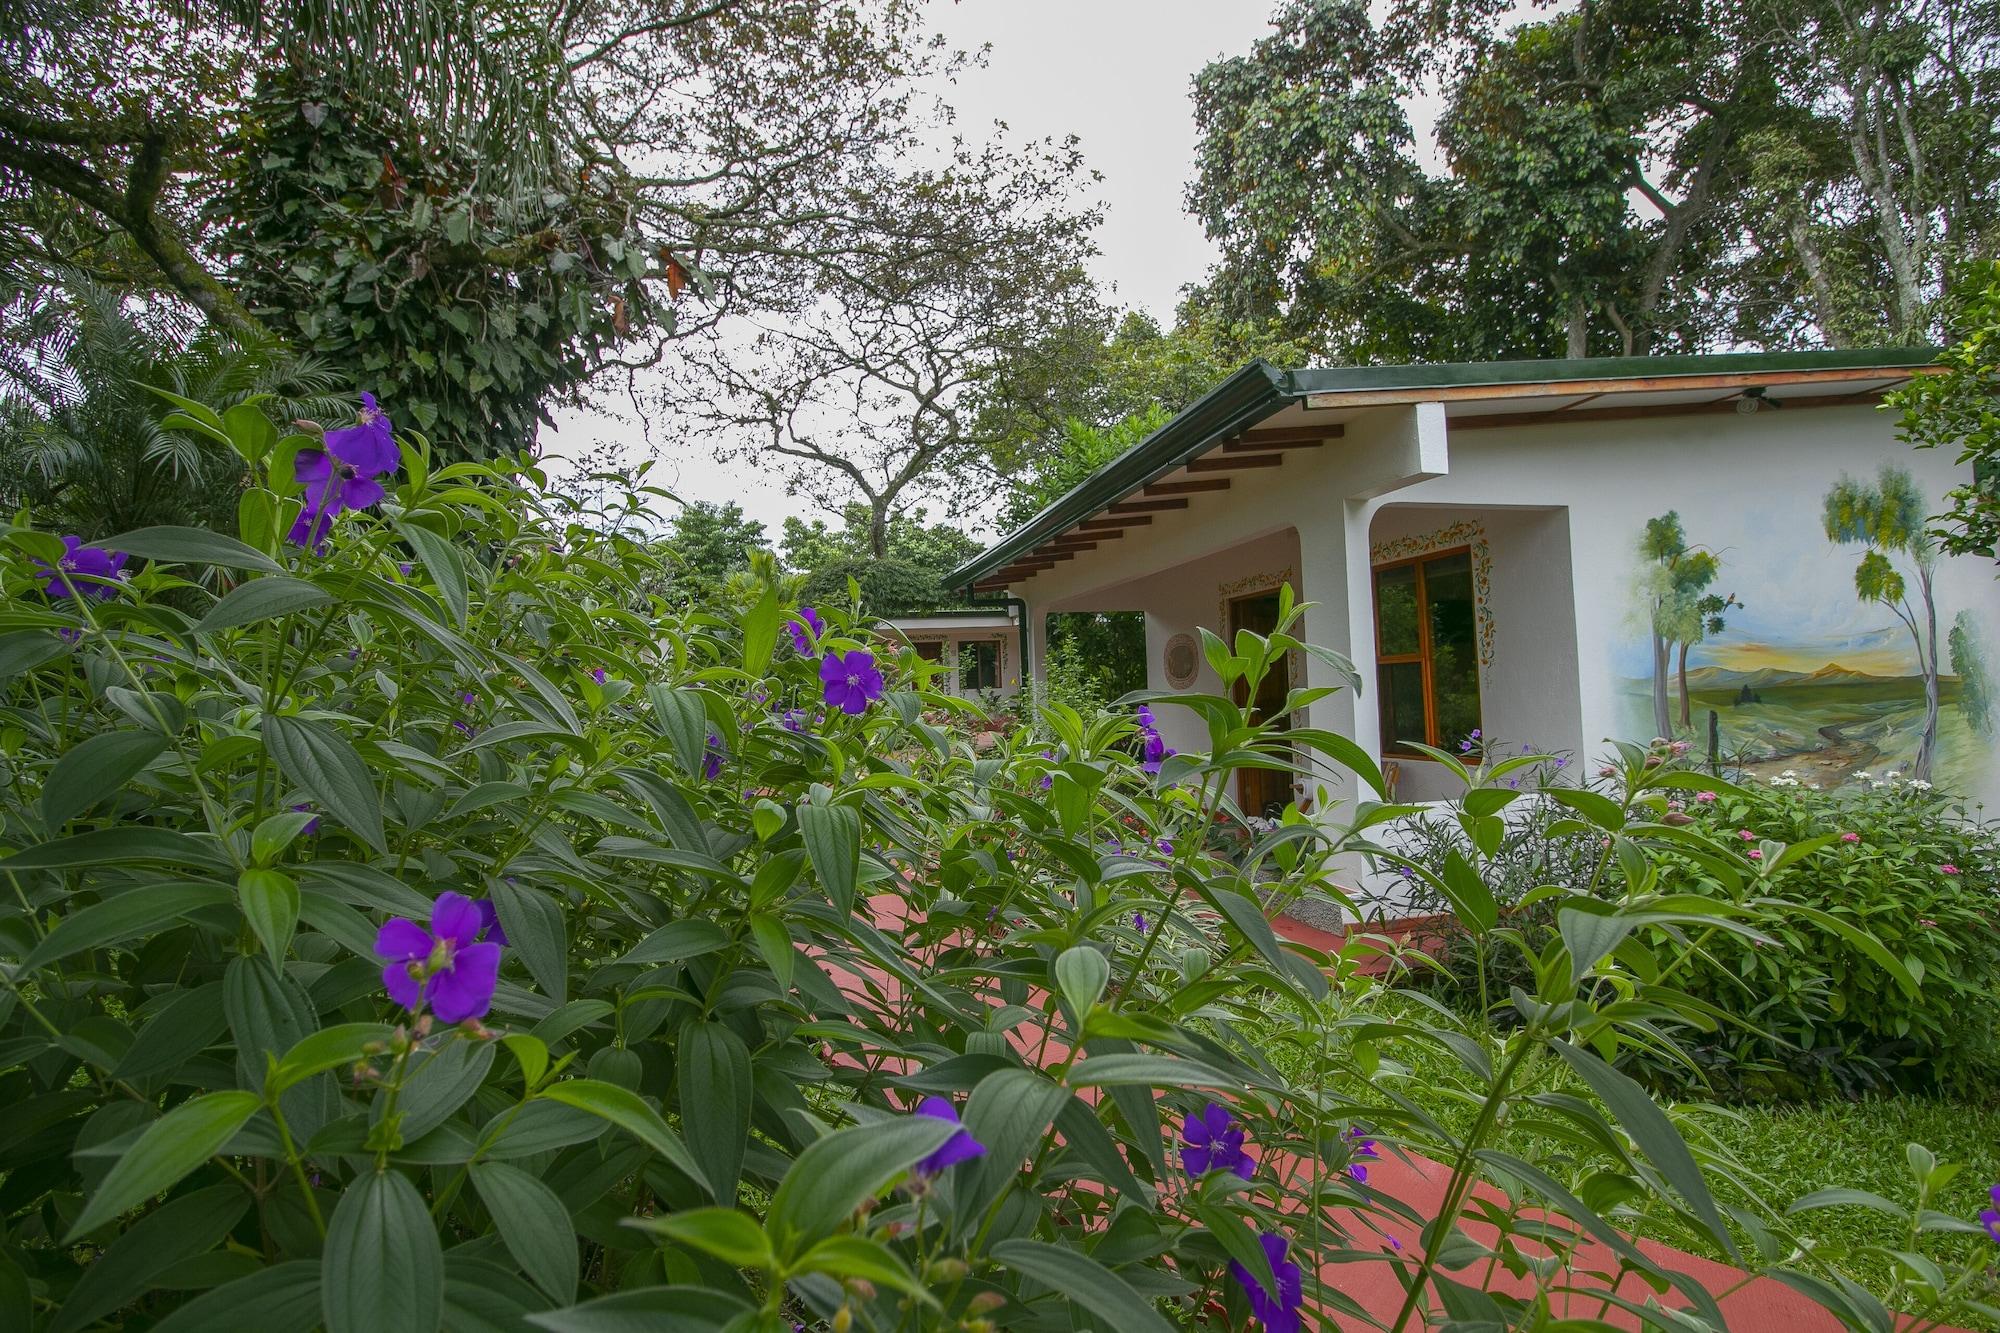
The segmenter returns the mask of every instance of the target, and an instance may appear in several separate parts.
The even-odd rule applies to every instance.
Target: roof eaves
[[[952,572],[946,579],[946,587],[963,588],[1111,502],[1206,451],[1217,438],[1239,431],[1263,418],[1299,392],[1292,375],[1259,358],[1244,366],[1137,444],[1103,466],[981,554]]]
[[[1800,372],[1866,369],[1905,370],[1931,364],[1939,354],[1936,347],[1916,347],[1704,354],[1318,368],[1293,371],[1290,377],[1299,395],[1554,383],[1584,380],[1635,380],[1735,373]]]

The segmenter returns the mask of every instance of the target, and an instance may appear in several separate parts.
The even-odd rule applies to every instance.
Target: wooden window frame
[[[1441,548],[1371,566],[1371,594],[1374,604],[1374,624],[1378,694],[1383,693],[1382,666],[1416,663],[1420,667],[1424,720],[1424,743],[1436,749],[1446,748],[1437,728],[1433,657],[1426,573],[1424,567],[1426,563],[1461,554],[1470,560],[1473,553],[1469,544]],[[1380,576],[1386,572],[1406,567],[1415,568],[1418,652],[1390,654],[1383,652],[1380,598]],[[1433,762],[1432,757],[1421,752],[1402,748],[1402,744],[1385,736],[1381,739],[1382,755]],[[1461,761],[1475,765],[1481,760],[1476,752],[1461,756]],[[1483,731],[1483,688],[1480,693],[1480,726]]]

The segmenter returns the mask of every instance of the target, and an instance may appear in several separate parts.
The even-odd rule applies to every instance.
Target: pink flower
[[[1750,859],[1759,861],[1763,859],[1763,852],[1758,849],[1751,849],[1747,854]]]
[[[1756,836],[1753,832],[1747,829],[1740,829],[1738,835],[1741,840],[1746,841],[1754,841]]]
[[[1919,924],[1925,928],[1936,928],[1937,923],[1934,919],[1928,918],[1919,918]]]
[[[1618,776],[1618,769],[1614,766],[1606,764],[1599,769],[1599,777],[1612,778]]]
[[[1857,843],[1861,840],[1860,836],[1857,832],[1850,831],[1844,832],[1840,835],[1840,841],[1844,843]]]
[[[1716,801],[1717,797],[1716,793],[1709,791],[1701,791],[1696,794],[1695,799],[1697,803],[1705,805],[1712,804]]]
[[[1685,755],[1690,748],[1690,743],[1683,740],[1676,740],[1671,743],[1669,747],[1671,753],[1677,756]]]
[[[1949,863],[1944,863],[1939,867],[1940,873],[1953,876],[1959,875],[1961,873],[1959,868],[1955,864]]]

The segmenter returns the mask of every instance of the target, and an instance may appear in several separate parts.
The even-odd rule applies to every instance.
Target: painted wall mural
[[[1936,589],[1941,556],[1924,527],[1937,506],[1899,466],[1885,466],[1872,477],[1839,476],[1818,497],[1817,522],[1797,503],[1735,515],[1665,512],[1647,520],[1634,536],[1637,558],[1632,594],[1634,637],[1621,649],[1618,664],[1629,734],[1687,738],[1702,752],[1713,742],[1721,759],[1767,779],[1790,771],[1803,781],[1828,787],[1861,772],[1900,774],[1962,791],[1976,789],[1986,771],[2000,722],[1991,627],[1969,610],[1940,606]]]

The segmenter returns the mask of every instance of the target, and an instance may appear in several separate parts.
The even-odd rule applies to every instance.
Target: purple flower
[[[1167,839],[1157,839],[1155,844],[1157,849],[1161,854],[1170,855],[1174,854],[1174,845],[1172,841]]]
[[[608,676],[606,669],[600,666],[592,669],[591,673],[591,677],[595,683],[602,685],[606,683]]]
[[[453,728],[469,739],[477,735],[476,729],[470,724],[462,720],[454,720],[451,724]]]
[[[794,709],[785,710],[779,719],[781,727],[790,732],[799,733],[804,732],[806,716],[802,710]]]
[[[495,904],[490,900],[477,900],[474,905],[477,909],[480,917],[482,938],[502,946],[507,945],[509,941],[499,921]],[[507,876],[507,882],[514,883],[514,877]]]
[[[1472,750],[1473,742],[1469,740],[1462,740],[1459,744],[1459,748],[1462,753]]]
[[[880,699],[884,692],[884,679],[871,653],[857,649],[844,655],[830,651],[821,662],[820,673],[826,702],[851,715],[859,715],[865,711],[869,703]]]
[[[824,635],[826,624],[813,607],[801,606],[791,619],[786,622],[785,629],[798,653],[802,655],[808,654],[820,636]]]
[[[1147,731],[1145,735],[1141,767],[1146,773],[1156,774],[1160,771],[1166,759],[1174,757],[1178,752],[1166,745],[1157,731]]]
[[[1988,1234],[1996,1243],[2000,1243],[2000,1183],[1991,1188],[1990,1195],[1994,1206],[1980,1211],[1978,1218]]]
[[[969,1131],[961,1126],[942,1146],[918,1162],[915,1169],[920,1176],[933,1177],[954,1165],[985,1155],[986,1147],[975,1139]],[[959,1118],[951,1103],[941,1097],[926,1097],[917,1108],[916,1114],[960,1125]]]
[[[1362,1162],[1379,1159],[1376,1141],[1366,1136],[1365,1131],[1358,1127],[1349,1127],[1344,1136],[1353,1146],[1351,1150],[1353,1159],[1345,1170],[1356,1182],[1366,1182],[1368,1170]]]
[[[79,642],[83,636],[82,628],[72,627],[56,629],[56,635],[61,641],[73,645]]]
[[[348,648],[346,656],[350,661],[359,659],[362,650],[357,646]]]
[[[399,562],[397,567],[400,575],[406,578],[412,575],[414,566],[412,562]]]
[[[1481,729],[1475,728],[1469,734],[1471,739],[1476,741],[1482,738],[1482,733]]]
[[[1133,923],[1135,930],[1142,934],[1146,933],[1148,928],[1146,919],[1143,913],[1139,912],[1133,913]]]
[[[73,586],[77,592],[100,599],[108,599],[116,594],[121,572],[129,558],[127,554],[84,545],[77,535],[65,535],[62,539],[65,549],[55,569],[37,560],[38,575],[43,578],[45,594],[51,598],[69,598]]]
[[[395,470],[401,460],[390,423],[372,395],[364,392],[356,425],[324,433],[324,449],[301,449],[294,459],[294,478],[306,491],[305,503],[288,536],[291,543],[320,552],[333,520],[342,510],[358,510],[377,504],[387,492],[375,478]]]
[[[1250,1180],[1255,1166],[1244,1150],[1245,1130],[1222,1105],[1210,1101],[1200,1113],[1186,1115],[1183,1126],[1183,1164],[1190,1177],[1198,1178],[1213,1170],[1229,1170],[1242,1179]]]
[[[720,776],[727,755],[722,747],[722,739],[718,734],[711,732],[707,734],[703,765],[703,777],[712,780]]]
[[[382,978],[392,1000],[415,1013],[428,1006],[440,1022],[455,1023],[485,1015],[491,1005],[501,954],[500,942],[479,942],[485,924],[479,904],[454,892],[445,892],[435,901],[430,931],[405,918],[391,918],[379,930],[374,951],[387,961]]]
[[[1252,1312],[1262,1323],[1267,1333],[1300,1333],[1302,1325],[1298,1312],[1303,1303],[1303,1275],[1300,1266],[1286,1257],[1290,1242],[1283,1236],[1266,1232],[1259,1238],[1276,1281],[1276,1296],[1265,1288],[1261,1280],[1236,1260],[1230,1260],[1228,1267],[1231,1276],[1243,1287]]]
[[[477,707],[478,699],[474,693],[468,691],[460,693],[460,698],[462,705],[469,709]]]
[[[320,829],[321,821],[319,817],[315,816],[300,828],[301,836],[314,836]],[[291,806],[292,811],[302,813],[309,812],[312,808],[309,804],[302,803]]]

